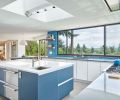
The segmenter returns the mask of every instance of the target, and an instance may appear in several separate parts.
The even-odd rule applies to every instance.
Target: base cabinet
[[[3,96],[4,96],[4,89],[3,85],[5,84],[3,84],[4,78],[4,69],[0,68],[0,95]]]
[[[39,76],[39,75],[31,73],[20,71],[21,75],[21,77],[19,79],[19,100],[62,100],[64,96],[67,96],[73,89],[73,66],[63,69],[57,71],[42,75]]]
[[[66,62],[71,63],[73,63],[74,64],[73,69],[73,75],[74,79],[77,79],[77,61],[75,60],[66,60]]]
[[[83,80],[87,80],[87,61],[77,61],[77,79]]]
[[[59,100],[62,100],[65,96],[69,95],[70,91],[74,90],[73,89],[73,80],[71,80],[67,82],[63,85],[60,85],[58,88],[58,93],[59,91],[58,95],[59,93]]]
[[[96,62],[88,61],[88,81],[94,81],[100,74],[100,62]]]

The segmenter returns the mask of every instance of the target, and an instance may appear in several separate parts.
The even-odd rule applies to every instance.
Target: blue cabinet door
[[[38,87],[38,95],[39,99],[37,100],[58,100],[58,80],[57,71],[53,72],[39,76]]]
[[[69,81],[62,85],[58,87],[59,93],[59,100],[62,100],[65,96],[69,95],[69,94],[73,89],[73,79]]]
[[[66,68],[58,71],[58,83],[61,83],[71,78],[73,78],[73,66]]]
[[[20,71],[22,72],[18,72],[21,73],[21,77],[19,79],[19,100],[38,100],[38,75],[36,74],[26,72]]]
[[[70,93],[73,89],[73,66],[63,69],[59,70],[58,73],[58,88],[59,100],[61,100]]]
[[[3,84],[4,83],[0,82],[0,96],[4,96],[4,89]],[[0,68],[0,81],[4,81],[4,72],[2,68]]]

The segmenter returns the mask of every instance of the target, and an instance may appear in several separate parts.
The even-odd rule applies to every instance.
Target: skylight
[[[41,1],[40,3],[39,5],[37,1],[36,3],[35,0],[29,0],[29,3],[28,0],[16,0],[16,1],[2,8],[3,9],[7,11],[8,11],[21,15],[34,19],[36,19],[43,22],[49,22],[53,21],[60,20],[73,17],[73,15],[72,15],[60,8],[55,5],[53,5],[48,2],[44,0],[40,0],[38,1]],[[34,7],[30,5],[33,4],[34,4]],[[43,1],[43,3],[41,3],[42,1]]]
[[[104,0],[110,11],[116,11],[120,10],[120,0]]]

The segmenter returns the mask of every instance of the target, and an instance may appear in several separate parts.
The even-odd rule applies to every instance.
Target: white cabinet
[[[96,79],[100,74],[100,62],[90,61],[88,61],[88,81],[92,81]]]
[[[75,60],[66,60],[66,62],[73,63],[74,65],[74,70],[73,75],[75,80],[77,77],[77,61]]]
[[[101,62],[101,72],[107,68],[112,65],[112,62]]]
[[[87,61],[79,61],[78,59],[77,64],[77,79],[83,80],[87,80]]]

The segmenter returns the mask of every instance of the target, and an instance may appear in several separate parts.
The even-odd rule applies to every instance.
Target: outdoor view
[[[104,49],[104,45],[104,27],[100,27],[90,28],[82,29],[72,30],[60,31],[58,36],[59,42],[58,47],[59,45],[58,50],[58,54],[72,54],[89,55],[104,55],[104,50],[106,48],[105,52],[107,56],[108,55],[111,55],[120,56],[120,38],[119,40],[120,34],[120,25],[114,25],[110,26],[107,26],[106,29],[106,46]]]
[[[107,55],[111,55],[120,56],[120,25],[113,25],[111,26],[107,26],[106,29],[107,34],[106,35],[106,49],[107,47],[106,52]]]
[[[38,56],[38,52],[39,52],[39,55],[44,56],[47,55],[47,49],[46,49],[47,44],[46,41],[43,40],[39,40],[39,41],[26,41],[27,42],[27,45],[26,45],[26,56]],[[38,49],[38,48],[40,48]],[[39,46],[39,47],[38,47]]]

